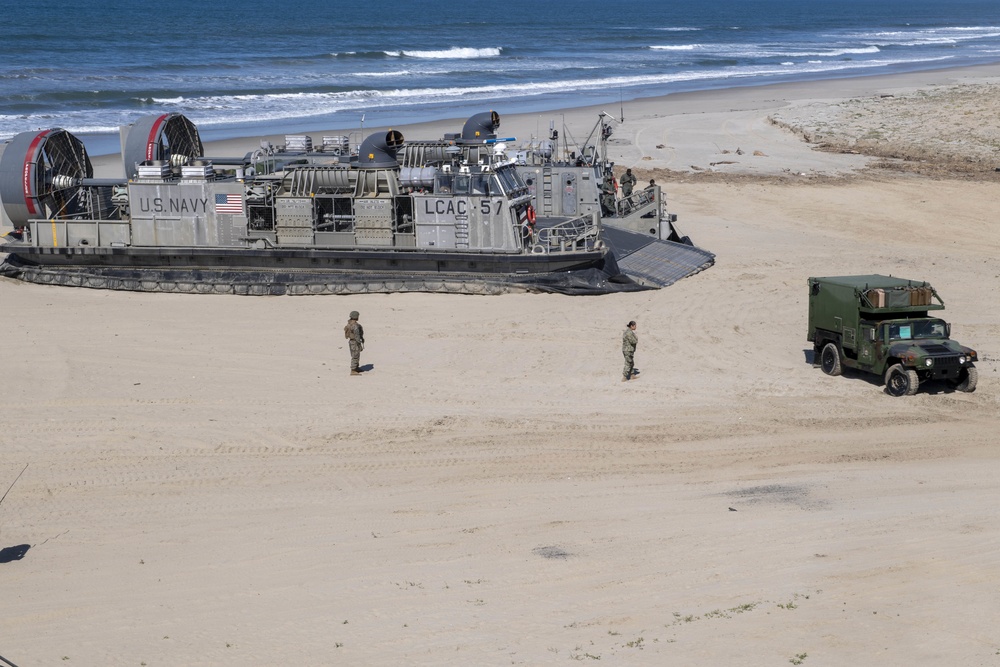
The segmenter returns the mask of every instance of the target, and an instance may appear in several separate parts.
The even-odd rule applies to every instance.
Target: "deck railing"
[[[595,216],[587,215],[567,220],[549,227],[541,228],[537,233],[533,250],[537,252],[569,251],[586,249],[588,242],[597,238],[600,231],[600,225]]]

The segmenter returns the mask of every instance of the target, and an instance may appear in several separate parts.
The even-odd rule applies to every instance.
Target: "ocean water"
[[[1000,61],[1000,1],[990,0],[662,0],[645,6],[589,0],[506,0],[495,4],[456,0],[372,0],[350,3],[339,0],[210,0],[173,0],[168,3],[108,0],[23,0],[5,5],[0,43],[0,141],[25,131],[62,126],[81,137],[93,154],[116,151],[118,127],[152,113],[180,111],[192,120],[206,139],[396,124],[446,117],[460,118],[489,109],[510,114],[593,104],[613,104],[680,91],[931,69]]]

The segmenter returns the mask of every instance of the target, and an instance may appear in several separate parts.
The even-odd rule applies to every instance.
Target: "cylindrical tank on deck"
[[[434,180],[437,170],[435,167],[402,167],[400,171],[400,183],[403,187],[424,188],[429,188],[433,186]]]
[[[455,146],[448,144],[409,144],[404,147],[404,156],[402,160],[403,164],[413,165],[440,162],[453,159],[453,155],[448,151]]]

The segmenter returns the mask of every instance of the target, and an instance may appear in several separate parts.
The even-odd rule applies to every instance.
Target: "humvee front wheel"
[[[905,368],[900,364],[895,364],[886,371],[885,378],[885,391],[890,395],[897,397],[916,394],[919,385],[919,378],[915,370]]]
[[[978,370],[974,367],[969,367],[964,369],[960,372],[959,379],[953,385],[956,390],[964,392],[973,392],[976,388],[978,377]]]
[[[836,344],[831,342],[826,344],[821,351],[821,367],[824,373],[833,376],[838,376],[842,374],[842,368],[839,350]]]

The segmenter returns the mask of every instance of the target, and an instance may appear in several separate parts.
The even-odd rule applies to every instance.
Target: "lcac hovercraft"
[[[572,293],[602,293],[643,289],[621,273],[601,235],[600,217],[594,214],[550,219],[537,226],[530,191],[496,138],[481,139],[484,123],[496,128],[500,118],[493,111],[470,118],[461,134],[434,141],[406,142],[396,130],[371,134],[353,151],[345,137],[327,137],[315,150],[308,136],[287,137],[284,147],[265,145],[241,158],[206,158],[197,128],[181,114],[148,115],[122,131],[122,153],[127,179],[97,179],[82,141],[63,129],[21,133],[8,142],[0,155],[0,198],[15,239],[2,247],[8,255],[0,270],[5,275],[34,282],[115,289],[260,294],[423,291],[490,293],[518,289]]]

